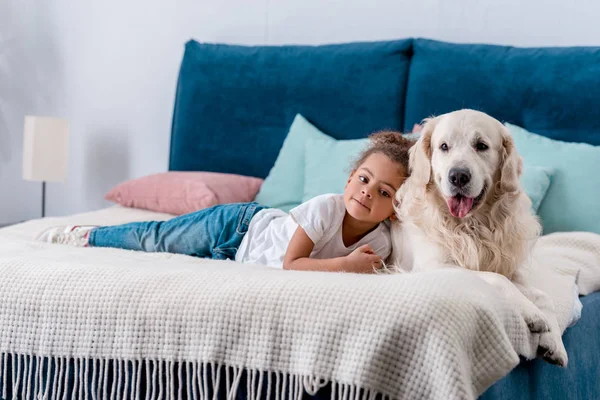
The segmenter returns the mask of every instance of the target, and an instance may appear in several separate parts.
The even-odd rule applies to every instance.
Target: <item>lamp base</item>
[[[46,182],[44,181],[42,181],[42,211],[41,215],[43,219],[45,216],[45,200]]]

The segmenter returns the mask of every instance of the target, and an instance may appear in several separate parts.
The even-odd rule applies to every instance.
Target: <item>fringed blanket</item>
[[[212,398],[216,388],[221,388],[220,397],[235,398],[243,371],[248,378],[245,385],[250,398],[300,399],[304,391],[312,395],[329,382],[335,399],[409,398],[430,399],[473,399],[518,364],[520,355],[534,357],[536,344],[521,316],[507,298],[468,271],[446,270],[416,274],[366,276],[362,275],[285,271],[225,261],[213,261],[168,254],[151,254],[113,249],[79,248],[33,242],[29,237],[45,227],[65,220],[49,219],[36,221],[0,231],[0,374],[3,395],[38,396],[42,398]],[[71,218],[83,223],[106,224],[152,218],[150,213],[133,214],[118,209]]]

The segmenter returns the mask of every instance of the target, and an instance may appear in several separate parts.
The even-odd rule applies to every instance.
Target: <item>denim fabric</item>
[[[95,247],[108,247],[151,252],[165,252],[181,254],[205,258],[222,259],[233,259],[254,215],[266,207],[254,202],[250,203],[239,203],[220,205],[176,217],[167,221],[159,221],[137,222],[114,226],[99,227],[92,230],[89,235],[88,245]]]

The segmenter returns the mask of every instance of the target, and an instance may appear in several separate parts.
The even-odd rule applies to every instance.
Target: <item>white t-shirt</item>
[[[259,211],[251,220],[248,231],[244,237],[236,254],[235,261],[247,263],[256,263],[281,268],[288,245],[298,226],[302,227],[315,245],[309,257],[321,259],[334,258],[348,255],[357,248],[365,244],[369,244],[376,254],[385,259],[391,254],[391,242],[389,225],[385,222],[380,223],[377,227],[358,242],[348,247],[344,245],[342,237],[342,224],[346,211],[342,195],[336,194],[325,194],[316,197],[291,210],[289,214],[281,210],[270,208]]]

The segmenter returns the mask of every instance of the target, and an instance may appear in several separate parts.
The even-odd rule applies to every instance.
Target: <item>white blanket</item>
[[[185,256],[95,248],[78,248],[34,242],[30,237],[45,227],[66,222],[112,224],[135,220],[165,219],[170,216],[117,208],[67,218],[38,220],[0,230],[0,351],[2,355],[0,374],[6,376],[8,355],[13,362],[12,382],[2,381],[23,393],[53,393],[62,396],[67,358],[75,359],[75,377],[81,382],[90,381],[99,398],[120,395],[128,383],[133,395],[139,395],[144,380],[151,399],[159,393],[172,393],[176,379],[189,375],[188,393],[194,398],[203,398],[207,385],[218,385],[218,379],[225,380],[231,396],[237,389],[239,374],[244,368],[252,378],[247,386],[252,398],[261,398],[262,381],[268,382],[268,391],[276,391],[286,384],[293,389],[286,397],[298,400],[302,387],[312,394],[328,381],[333,382],[333,399],[366,399],[379,393],[390,398],[449,399],[473,399],[518,364],[518,355],[533,358],[537,341],[509,300],[468,271],[444,270],[418,274],[364,276],[360,275],[285,271],[225,261],[203,260]],[[576,272],[564,267],[563,258],[549,255],[569,237],[572,267],[588,262],[586,271],[579,274],[581,293],[598,289],[600,264],[600,240],[598,235],[570,234],[541,240],[539,248],[543,263],[574,282]],[[48,384],[43,386],[30,357],[49,357]],[[118,360],[112,379],[120,384],[107,385],[106,360]],[[573,308],[572,285],[561,296],[565,311]],[[33,376],[35,385],[18,385],[23,376]],[[207,371],[213,371],[211,382],[201,382]],[[164,372],[169,379],[158,379]],[[142,377],[142,363],[147,371]]]

